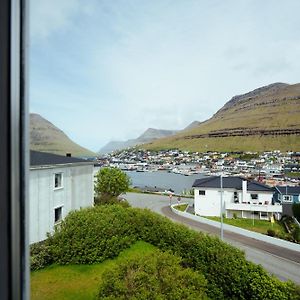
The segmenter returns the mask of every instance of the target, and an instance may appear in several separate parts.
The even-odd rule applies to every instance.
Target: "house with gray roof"
[[[278,203],[282,205],[283,209],[283,215],[293,216],[293,214],[292,207],[293,203],[300,203],[300,186],[276,186],[273,198],[273,203]]]
[[[47,233],[53,231],[55,226],[61,222],[61,221],[70,211],[93,205],[93,194],[94,190],[93,181],[93,162],[89,162],[85,160],[73,157],[69,154],[64,156],[35,151],[30,151],[30,166],[29,189],[29,236],[30,244],[38,242],[47,238]]]
[[[194,204],[195,214],[203,216],[220,216],[221,213],[225,213],[226,217],[231,218],[235,215],[240,218],[248,218],[269,220],[273,216],[278,219],[281,217],[282,210],[282,206],[279,204],[272,203],[273,189],[261,183],[255,181],[251,181],[244,178],[231,176],[228,177],[214,176],[204,178],[195,180],[193,185],[194,191]],[[222,197],[222,204],[221,201],[221,195]]]

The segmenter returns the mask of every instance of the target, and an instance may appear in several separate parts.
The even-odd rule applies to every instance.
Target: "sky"
[[[38,113],[64,131],[73,141],[96,152],[109,141],[136,138],[148,128],[167,129],[182,129],[193,121],[205,121],[234,96],[274,82],[300,83],[300,1],[248,0],[100,0],[31,0],[30,11],[29,70],[30,78],[29,102],[31,112]]]

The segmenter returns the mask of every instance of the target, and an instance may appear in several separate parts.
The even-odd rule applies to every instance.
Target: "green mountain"
[[[300,84],[295,84],[291,85],[283,83],[276,83],[259,88],[245,94],[236,96],[229,101],[209,119],[189,129],[184,130],[173,136],[154,141],[143,146],[148,149],[165,149],[178,148],[183,150],[196,151],[254,151],[279,150],[286,151],[291,150],[296,151],[300,151]]]
[[[95,156],[95,153],[87,149],[82,147],[71,140],[65,133],[50,122],[42,117],[38,114],[30,113],[30,149],[33,150],[52,153],[57,154],[66,155],[66,153],[70,153],[74,156],[80,157],[87,156]]]

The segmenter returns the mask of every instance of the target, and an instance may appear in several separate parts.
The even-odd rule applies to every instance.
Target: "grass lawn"
[[[175,209],[181,211],[185,211],[188,205],[189,204],[182,204],[174,206]]]
[[[140,241],[124,251],[116,258],[111,260],[107,260],[100,264],[90,265],[65,265],[67,266],[52,265],[41,270],[31,272],[31,299],[44,300],[50,299],[53,300],[84,300],[95,299],[103,271],[121,261],[141,253],[152,253],[156,248],[150,244]]]
[[[272,226],[272,223],[268,221],[262,220],[254,220],[254,226],[253,224],[253,220],[251,219],[243,219],[239,218],[235,219],[225,218],[223,220],[225,224],[227,224],[235,226],[249,230],[264,234],[267,234],[267,230],[269,229],[273,229],[277,232],[285,233],[285,229],[280,223],[276,221]],[[220,217],[204,217],[215,221],[221,222],[220,221]]]

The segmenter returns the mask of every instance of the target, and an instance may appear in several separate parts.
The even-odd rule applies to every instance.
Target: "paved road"
[[[300,252],[294,251],[273,245],[237,234],[228,231],[224,231],[224,240],[228,243],[244,251],[247,259],[257,264],[261,264],[264,268],[282,280],[286,280],[290,279],[300,285]],[[168,206],[169,204],[169,198],[165,196],[150,195],[144,194],[127,193],[125,197],[133,207],[146,208],[166,216],[176,222],[182,223],[195,230],[200,231],[219,236],[220,232],[218,228],[179,216],[173,213]],[[182,202],[187,202],[192,203],[193,199],[182,199]],[[173,197],[172,203],[176,203],[178,199]]]

